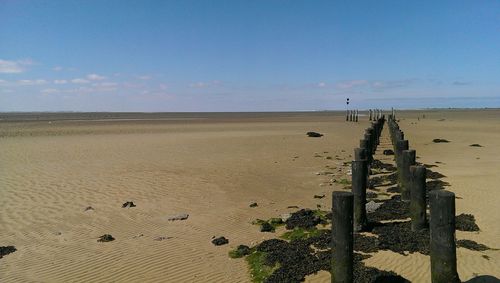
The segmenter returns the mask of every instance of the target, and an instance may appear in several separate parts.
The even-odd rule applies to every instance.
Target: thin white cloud
[[[143,80],[150,80],[151,78],[152,77],[147,75],[143,75],[141,76],[137,76],[138,79]]]
[[[63,67],[59,66],[56,66],[52,68],[52,70],[57,72],[63,70]]]
[[[343,81],[337,84],[336,87],[342,89],[350,89],[361,86],[364,86],[368,84],[368,81],[364,80],[351,80],[349,81]]]
[[[79,78],[74,78],[76,79],[72,79],[71,82],[77,84],[85,84],[90,82],[90,81],[85,79]]]
[[[205,88],[216,87],[222,85],[221,81],[215,80],[214,81],[202,82],[191,83],[189,86],[191,88]]]
[[[90,74],[85,77],[89,80],[97,81],[106,79],[106,77],[98,75],[99,74]]]
[[[97,87],[113,87],[118,86],[118,83],[114,82],[101,82],[97,83],[93,83],[92,86]]]
[[[324,82],[319,82],[317,85],[317,87],[322,88],[326,87],[326,83]]]
[[[28,59],[13,61],[6,60],[0,59],[0,73],[9,73],[13,74],[17,73],[21,73],[25,71],[27,66],[34,64],[32,60]]]
[[[54,80],[54,84],[66,84],[67,82],[67,80]]]
[[[48,89],[44,89],[40,91],[43,94],[49,94],[57,93],[61,92],[57,89],[51,88],[46,88]]]
[[[27,79],[21,79],[23,80],[18,80],[16,83],[16,85],[26,86],[27,85],[39,85],[46,84],[47,82],[46,80],[42,79],[31,80]]]

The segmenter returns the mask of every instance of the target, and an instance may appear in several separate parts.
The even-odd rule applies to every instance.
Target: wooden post
[[[372,121],[372,111],[373,110],[369,109],[369,121]]]
[[[402,165],[401,162],[402,158],[401,158],[403,150],[408,150],[409,146],[408,140],[398,140],[396,141],[395,156],[398,173],[399,174],[401,174],[401,169]]]
[[[431,266],[431,277],[432,283],[449,283],[461,282],[457,272],[456,253],[455,230],[455,195],[451,192],[443,190],[434,190],[429,193],[430,211],[430,244]]]
[[[402,194],[402,200],[405,201],[410,201],[410,196],[411,192],[410,185],[410,166],[415,165],[416,155],[416,151],[414,150],[404,150],[402,151],[401,162],[401,174],[399,174],[400,178],[399,179],[400,186]]]
[[[420,165],[418,166],[410,166],[410,176],[411,200],[410,204],[411,226],[412,231],[418,231],[427,227],[426,218],[426,168]]]
[[[365,228],[367,224],[366,211],[366,200],[367,174],[367,164],[366,155],[363,149],[356,148],[355,151],[355,160],[353,160],[351,164],[352,172],[352,192],[354,196],[354,230],[357,232],[361,231]]]
[[[331,278],[331,283],[349,283],[353,282],[353,198],[353,194],[349,192],[341,192],[337,191],[332,193],[332,255]]]
[[[349,119],[349,110],[346,110],[346,121],[350,120]]]

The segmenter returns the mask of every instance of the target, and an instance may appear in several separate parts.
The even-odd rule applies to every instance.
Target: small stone
[[[482,145],[478,144],[472,144],[468,146],[472,147],[484,147]]]
[[[373,201],[369,201],[371,202],[366,203],[365,208],[366,206],[366,211],[367,213],[371,213],[377,210],[383,203],[381,202],[378,203]]]
[[[0,249],[0,258],[2,258],[4,256],[14,252],[18,250],[13,246],[1,246]]]
[[[314,195],[314,198],[319,199],[321,199],[325,197],[325,194],[321,195]]]
[[[316,132],[308,132],[306,133],[308,137],[321,137],[324,135]]]
[[[229,240],[226,238],[222,236],[217,238],[214,237],[216,236],[214,236],[211,242],[215,245],[217,246],[224,245],[229,243]]]
[[[285,214],[281,214],[280,217],[284,223],[285,221],[291,217],[291,213],[283,213]],[[298,210],[298,206],[293,206],[291,207],[288,208],[297,208]]]
[[[123,202],[122,208],[131,207],[136,207],[136,206],[132,201],[128,201],[124,203]]]
[[[168,221],[171,221],[184,220],[188,219],[189,215],[190,214],[182,213],[180,214],[173,215],[168,218]]]
[[[91,206],[89,206],[85,208],[84,211],[88,211],[92,210],[93,212],[94,208]]]
[[[160,236],[156,237],[152,240],[156,241],[160,241],[172,238],[172,237],[163,236]]]
[[[108,234],[103,234],[105,235],[100,236],[98,240],[96,241],[101,242],[107,242],[114,241],[115,239],[112,235]]]
[[[436,143],[448,143],[451,141],[449,141],[445,139],[436,138],[438,139],[433,139],[433,142]]]
[[[253,208],[258,206],[259,205],[255,202],[252,203],[248,206],[252,208]]]

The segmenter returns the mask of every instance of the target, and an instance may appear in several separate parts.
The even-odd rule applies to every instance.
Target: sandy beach
[[[39,113],[30,115],[1,114],[0,126],[0,246],[14,245],[18,251],[0,258],[0,282],[251,282],[246,260],[229,258],[228,252],[240,244],[252,246],[266,239],[277,238],[285,229],[281,228],[274,233],[263,233],[251,222],[258,218],[267,219],[298,210],[290,207],[331,209],[331,191],[342,189],[343,185],[332,180],[350,179],[344,162],[352,160],[352,153],[369,122],[366,116],[357,123],[346,123],[343,112],[286,113],[231,113],[137,114],[56,115]],[[421,163],[437,165],[431,169],[447,176],[442,179],[451,185],[445,188],[455,193],[457,214],[466,213],[475,215],[480,232],[456,232],[457,239],[470,239],[494,249],[500,249],[499,176],[500,146],[500,110],[430,110],[397,112],[400,125]],[[405,255],[380,250],[365,261],[366,265],[395,272],[413,282],[430,282],[430,257],[416,253]],[[480,275],[488,275],[500,278],[500,250],[476,251],[457,248],[458,270],[462,282]],[[307,282],[330,282],[330,273],[323,271],[305,278]],[[211,242],[213,236],[229,238],[229,244],[215,247]],[[168,217],[182,213],[190,214],[187,220],[169,221]],[[102,234],[111,234],[116,240],[106,243],[96,241]],[[381,147],[390,147],[387,129],[383,130]],[[306,137],[308,130],[325,134],[320,138]],[[376,158],[391,163],[391,157],[382,155],[379,148]],[[434,144],[433,138],[448,139],[450,143]],[[126,201],[133,201],[136,207],[121,208]],[[320,174],[330,169],[334,175]],[[326,195],[320,200],[313,195]],[[476,143],[483,147],[469,147]]]

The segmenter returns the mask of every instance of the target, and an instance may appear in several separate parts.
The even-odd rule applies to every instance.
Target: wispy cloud
[[[90,82],[90,81],[85,79],[79,78],[74,78],[76,79],[72,79],[71,82],[77,84],[85,84]]]
[[[14,84],[19,85],[39,85],[46,84],[47,82],[46,80],[42,79],[31,80],[27,79],[22,79],[24,80],[19,80]]]
[[[336,84],[336,86],[337,88],[346,90],[347,89],[351,89],[356,87],[365,86],[369,83],[367,80],[351,80],[347,81],[343,81]]]
[[[64,67],[58,66],[56,66],[52,68],[52,70],[58,72],[64,69],[62,68]]]
[[[151,78],[152,77],[147,75],[143,75],[141,76],[137,76],[138,79],[143,80],[150,80]]]
[[[54,82],[53,80],[54,84],[66,84],[67,82],[67,80],[54,80]]]
[[[322,88],[326,87],[326,83],[324,82],[319,82],[317,85],[317,87]]]
[[[89,80],[96,81],[107,79],[106,78],[106,77],[93,73],[94,74],[90,74],[85,77]]]
[[[202,82],[198,82],[192,83],[188,86],[191,88],[207,88],[221,86],[222,84],[223,83],[217,80],[212,80],[214,81]]]
[[[17,73],[21,73],[25,71],[27,67],[33,64],[33,61],[29,59],[18,60],[16,61],[12,61],[0,59],[0,73],[9,73],[13,74]]]

